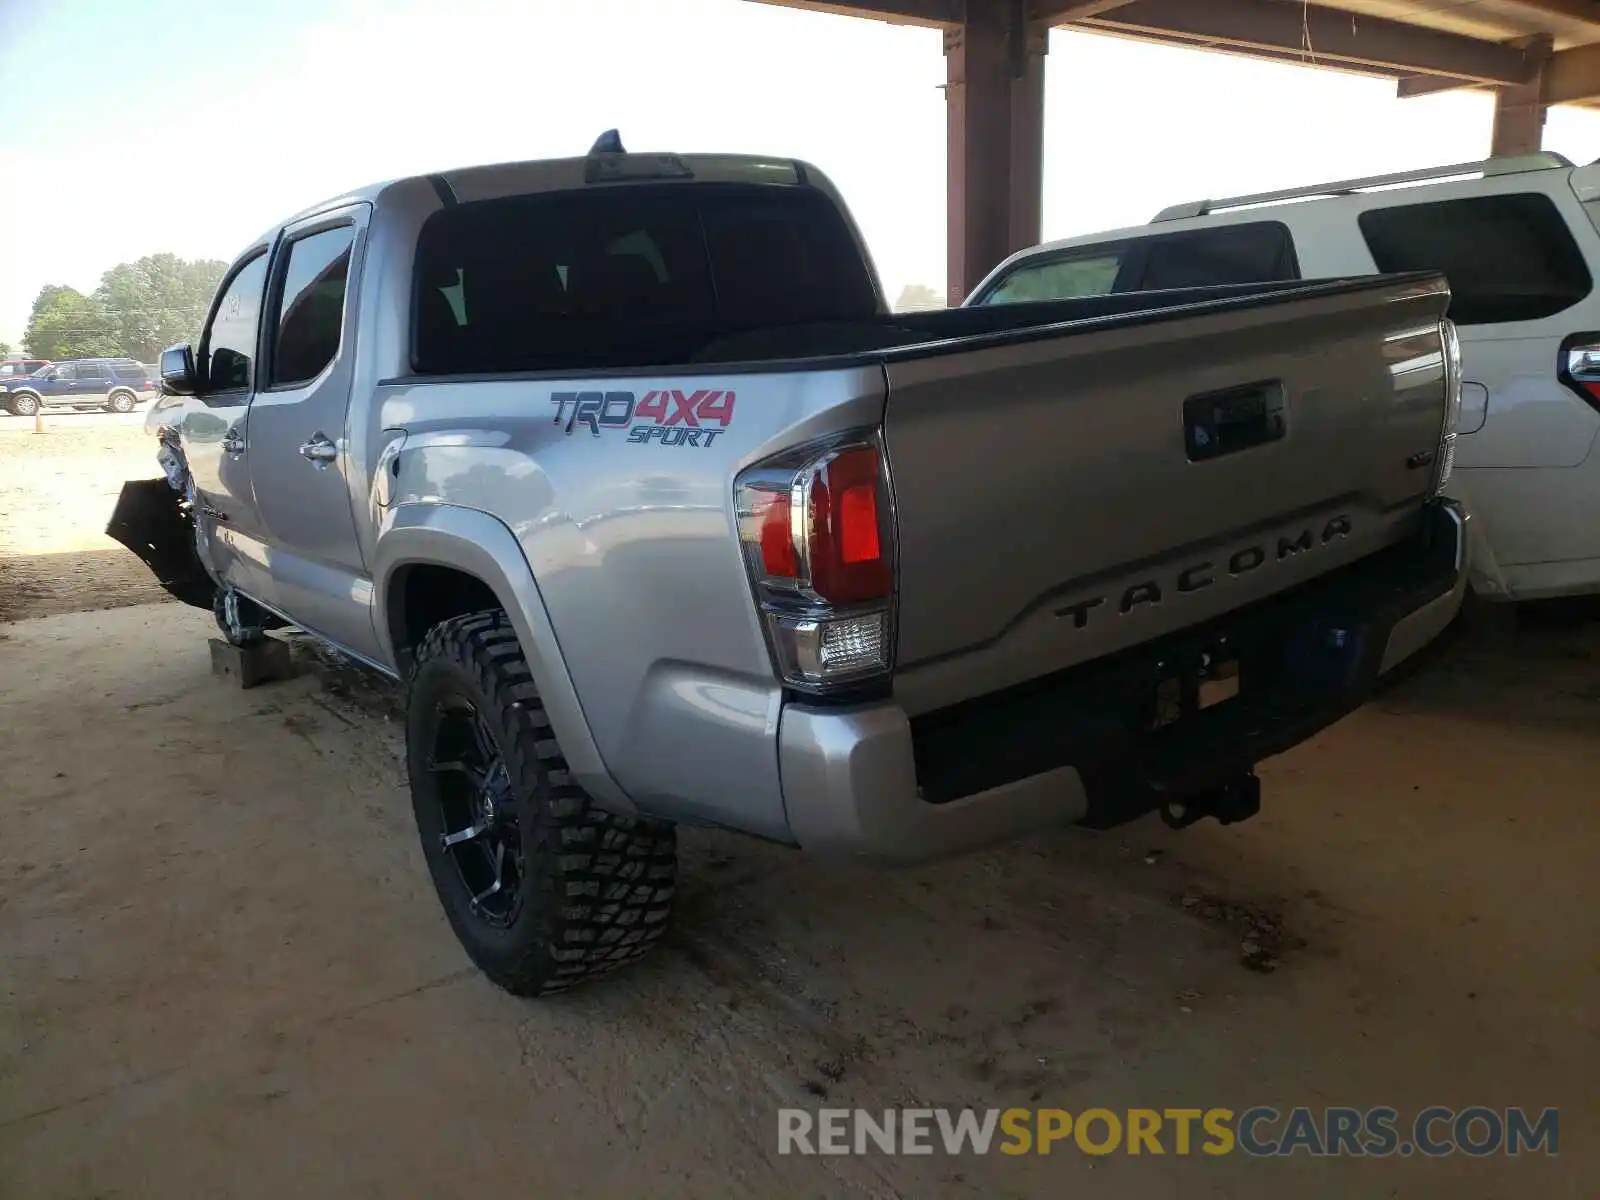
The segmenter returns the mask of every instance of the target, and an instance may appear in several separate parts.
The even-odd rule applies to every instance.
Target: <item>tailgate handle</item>
[[[1197,462],[1219,457],[1281,439],[1286,436],[1286,406],[1283,386],[1279,380],[1245,385],[1194,396],[1184,402],[1183,411],[1187,454],[1190,461]]]

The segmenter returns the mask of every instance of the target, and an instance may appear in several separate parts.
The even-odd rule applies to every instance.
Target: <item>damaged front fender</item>
[[[163,588],[182,603],[212,611],[217,586],[199,556],[192,521],[183,509],[183,497],[163,478],[125,482],[106,530],[107,535],[128,548],[147,565]]]

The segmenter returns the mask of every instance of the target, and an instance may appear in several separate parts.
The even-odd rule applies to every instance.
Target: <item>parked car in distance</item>
[[[1169,207],[1144,226],[1072,237],[1020,251],[995,268],[965,303],[976,307],[1163,289],[1328,278],[1407,270],[1436,270],[1447,276],[1463,353],[1463,404],[1453,483],[1473,511],[1472,587],[1485,600],[1520,601],[1600,592],[1600,394],[1600,162],[1579,166],[1553,153],[1481,161]]]
[[[26,382],[33,374],[51,365],[51,359],[7,358],[0,366],[0,411],[11,412],[7,394],[11,391],[26,386]],[[24,404],[29,413],[36,411],[35,407]]]
[[[24,385],[24,381],[43,368],[51,365],[51,360],[45,359],[12,357],[0,363],[0,408],[5,406],[5,393]]]
[[[51,363],[9,386],[7,391],[0,395],[0,405],[14,415],[31,416],[43,408],[71,408],[77,410],[103,410],[121,413],[132,412],[139,402],[155,398],[159,387],[145,367],[130,358],[91,358]]]
[[[51,365],[51,359],[11,357],[0,363],[0,390],[20,379],[26,377],[41,368]]]
[[[406,693],[408,773],[422,850],[448,918],[473,961],[515,993],[557,992],[636,958],[660,937],[674,895],[676,823],[729,828],[832,857],[901,862],[946,855],[1054,824],[1114,825],[1158,811],[1172,825],[1248,819],[1260,806],[1255,766],[1343,716],[1454,619],[1465,592],[1465,512],[1445,495],[1461,376],[1445,281],[1435,272],[999,307],[891,313],[857,227],[823,173],[783,157],[630,155],[609,135],[588,158],[461,169],[350,192],[263,232],[227,271],[198,344],[164,352],[162,398],[145,417],[166,477],[126,483],[107,532],[142,558],[179,600],[212,610],[230,642],[248,646],[275,620],[298,626],[398,681]]]

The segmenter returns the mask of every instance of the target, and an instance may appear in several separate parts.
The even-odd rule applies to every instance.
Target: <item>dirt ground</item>
[[[207,613],[159,604],[41,616],[0,627],[0,720],[8,731],[0,799],[0,1196],[1034,1197],[1592,1198],[1600,1127],[1595,779],[1600,778],[1600,625],[1523,630],[1490,620],[1443,661],[1265,769],[1265,810],[1254,822],[1171,833],[1153,819],[1103,835],[1063,830],[944,864],[890,873],[821,867],[783,848],[701,831],[684,832],[681,899],[667,943],[639,969],[550,1002],[511,999],[470,970],[435,903],[412,828],[397,729],[384,694],[312,664],[296,680],[245,692],[209,673]],[[1560,1157],[1344,1160],[1136,1156],[779,1157],[779,1107],[1248,1107],[1255,1105],[1560,1106]],[[51,582],[49,553],[94,526],[95,483],[73,488],[66,467],[0,434],[0,479],[53,479],[71,504],[28,543],[9,527],[0,580],[33,579],[59,611],[101,604],[107,587]]]
[[[163,601],[166,597],[143,564],[103,534],[123,481],[159,475],[153,438],[141,430],[142,413],[125,416],[49,413],[44,416],[45,434],[35,434],[33,420],[0,415],[0,608],[0,621]]]

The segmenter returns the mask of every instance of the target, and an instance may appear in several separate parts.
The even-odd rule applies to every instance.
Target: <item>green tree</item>
[[[0,358],[10,357],[12,349],[9,343],[0,340]]]
[[[187,261],[167,252],[116,265],[105,273],[93,297],[107,316],[120,353],[148,362],[154,360],[164,348],[181,341],[196,341],[216,288],[227,266],[218,260]]]
[[[107,314],[95,300],[70,287],[46,284],[36,297],[24,336],[24,345],[29,356],[54,359],[116,355],[119,351],[112,324]]]

